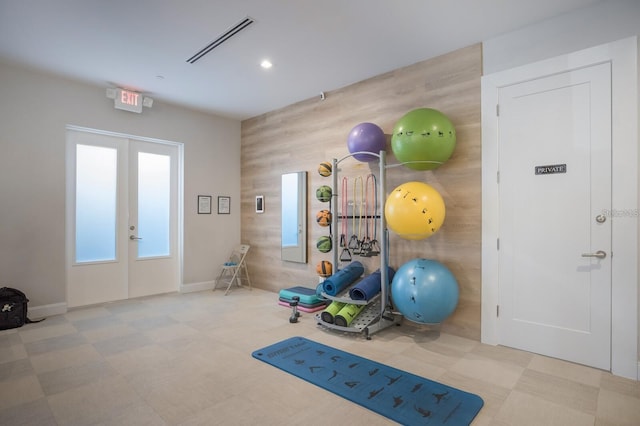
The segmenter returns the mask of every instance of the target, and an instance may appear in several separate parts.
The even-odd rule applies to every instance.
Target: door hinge
[[[500,249],[499,238],[497,238],[497,250],[499,250]]]
[[[496,317],[499,317],[499,305],[496,305]]]
[[[498,116],[499,118],[500,112],[499,104],[496,104],[496,116]]]
[[[495,178],[497,179],[497,183],[499,184],[500,176],[500,174],[498,170],[496,173],[497,177]]]

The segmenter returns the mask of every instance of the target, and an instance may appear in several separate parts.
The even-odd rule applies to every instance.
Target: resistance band
[[[367,237],[371,236],[371,238],[368,242],[367,249],[367,256],[379,255],[380,251],[379,245],[377,239],[378,206],[377,180],[375,175],[370,174],[367,176],[366,187],[368,204],[372,204],[369,202],[370,196],[370,189],[373,196],[372,214],[370,215],[367,207]],[[371,227],[371,233],[368,232]]]
[[[340,247],[342,247],[342,251],[340,257],[340,261],[351,261],[352,259],[351,253],[347,245],[347,241],[346,241],[348,230],[348,181],[347,177],[343,177],[341,184],[341,215],[342,220],[341,224]]]
[[[363,181],[362,176],[357,176],[354,180],[354,186],[352,222],[353,234],[349,241],[348,247],[353,250],[355,254],[359,254],[360,248],[361,225],[362,219],[362,211],[364,194]],[[360,204],[358,204],[358,183],[360,184],[359,190],[360,196]],[[359,213],[356,217],[356,206],[359,206]],[[358,222],[357,233],[356,232],[356,218],[359,218]]]

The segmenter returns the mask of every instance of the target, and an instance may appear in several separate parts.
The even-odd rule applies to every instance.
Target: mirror
[[[307,249],[306,251],[307,228],[306,220],[307,214],[307,172],[294,172],[282,175],[281,198],[282,203],[281,210],[282,225],[281,228],[281,259],[285,261],[307,263]]]

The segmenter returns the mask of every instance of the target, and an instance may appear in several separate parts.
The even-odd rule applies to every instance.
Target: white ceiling
[[[295,103],[376,75],[458,49],[593,3],[598,0],[0,0],[0,60],[21,63],[106,87],[118,86],[138,90],[160,102],[166,101],[237,119],[248,118]],[[194,64],[186,63],[187,59],[248,15],[256,21]],[[258,65],[266,57],[275,65],[269,70],[264,70]]]

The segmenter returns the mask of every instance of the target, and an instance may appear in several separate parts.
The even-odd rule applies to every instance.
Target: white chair
[[[225,295],[228,294],[234,281],[240,287],[242,287],[242,280],[245,279],[249,285],[249,289],[252,288],[246,263],[246,257],[251,245],[243,244],[239,244],[232,252],[228,261],[223,264],[220,274],[217,279],[214,289],[215,290],[220,283],[227,284]]]

